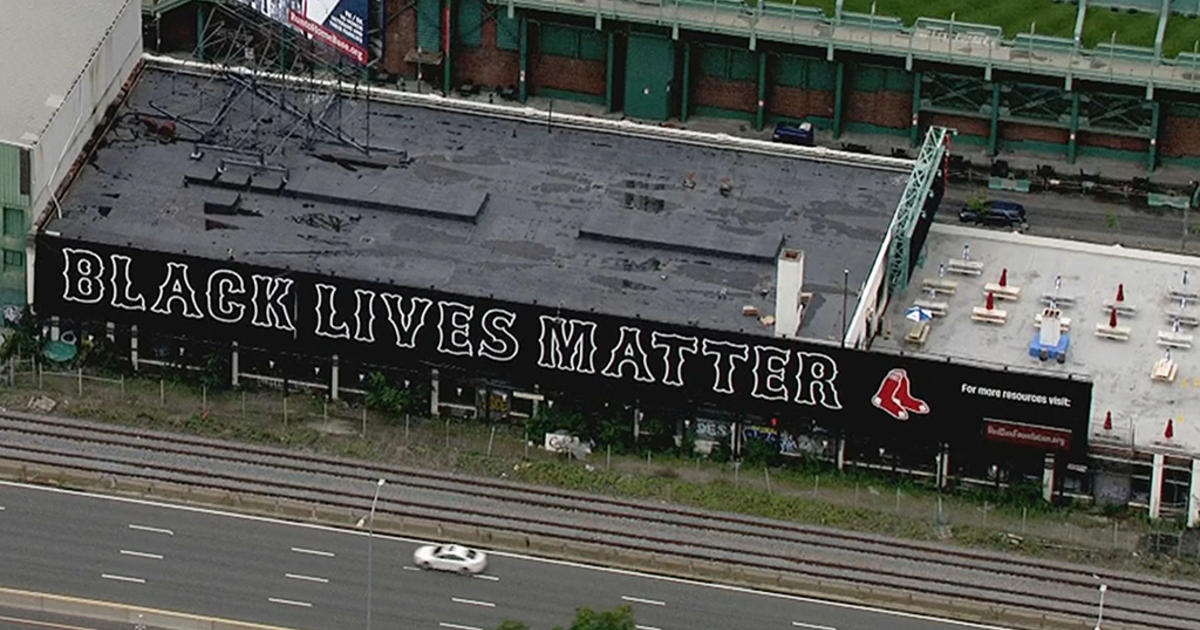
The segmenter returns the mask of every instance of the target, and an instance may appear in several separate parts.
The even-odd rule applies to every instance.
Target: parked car
[[[996,200],[987,200],[978,210],[965,204],[959,211],[960,222],[987,225],[1013,227],[1021,227],[1026,226],[1025,209],[1020,203]]]
[[[487,558],[484,552],[458,545],[428,545],[420,547],[414,552],[413,561],[419,568],[454,572],[462,574],[479,574],[487,568]]]
[[[813,146],[815,141],[813,127],[810,122],[804,122],[797,125],[786,123],[778,123],[775,128],[771,139],[776,142],[806,146]]]

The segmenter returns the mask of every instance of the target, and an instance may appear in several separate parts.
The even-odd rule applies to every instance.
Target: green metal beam
[[[910,145],[915,148],[918,144],[920,139],[920,117],[922,72],[918,71],[914,73],[913,89],[912,122],[910,129]]]
[[[1150,128],[1149,146],[1147,160],[1147,171],[1152,172],[1156,169],[1157,147],[1157,143],[1159,132],[1160,110],[1160,102],[1156,100],[1151,103],[1152,110]]]
[[[1001,86],[999,82],[993,82],[992,87],[990,114],[989,141],[988,148],[989,156],[993,156],[997,155],[998,143],[998,127],[1000,107]]]
[[[451,20],[452,11],[451,0],[442,0],[444,24],[442,26],[445,39],[443,43],[444,58],[443,61],[443,96],[449,96],[452,90],[452,68],[451,57],[453,46],[453,38],[454,34],[453,27]]]
[[[892,221],[888,260],[888,282],[893,296],[908,286],[910,280],[911,240],[916,224],[924,209],[925,200],[929,197],[934,179],[941,168],[945,155],[948,136],[951,132],[947,128],[930,126],[918,154],[915,166],[910,173]]]
[[[836,67],[836,72],[834,102],[833,136],[835,140],[840,138],[842,132],[844,101],[844,85],[845,65],[843,61],[838,61]]]
[[[683,46],[682,82],[680,115],[679,113],[680,122],[686,122],[689,115],[689,103],[691,64],[691,46],[689,41],[684,41]]]
[[[1079,129],[1080,95],[1079,91],[1072,91],[1071,96],[1070,125],[1069,130],[1068,153],[1068,163],[1074,164],[1077,156],[1077,137]]]
[[[614,74],[615,66],[614,60],[615,42],[615,34],[612,30],[607,33],[606,78],[605,104],[606,112],[610,113],[614,111],[614,82],[615,78]]]
[[[765,121],[766,71],[767,65],[767,57],[765,51],[759,51],[758,58],[757,93],[755,124],[755,130],[760,131],[763,129]]]
[[[528,95],[527,75],[528,61],[528,19],[522,14],[519,24],[519,68],[518,95],[520,103],[526,103]]]

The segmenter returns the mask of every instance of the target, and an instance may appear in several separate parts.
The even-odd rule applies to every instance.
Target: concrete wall
[[[102,41],[73,83],[48,123],[31,147],[32,179],[29,226],[34,229],[52,210],[51,197],[67,175],[72,164],[139,61],[142,53],[141,4],[136,0],[128,0],[107,30]],[[25,290],[27,301],[33,302],[34,247],[30,238],[26,248]]]

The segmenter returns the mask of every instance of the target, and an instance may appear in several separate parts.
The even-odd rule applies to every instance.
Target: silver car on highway
[[[454,572],[464,574],[477,574],[483,572],[487,566],[487,558],[484,552],[458,545],[428,545],[420,547],[413,553],[413,561],[419,568]]]

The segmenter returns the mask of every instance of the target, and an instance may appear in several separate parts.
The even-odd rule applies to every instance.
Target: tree
[[[581,608],[577,610],[576,618],[568,630],[635,630],[636,626],[631,607],[624,606],[608,611],[595,611],[589,608]],[[555,630],[564,630],[560,627]]]

